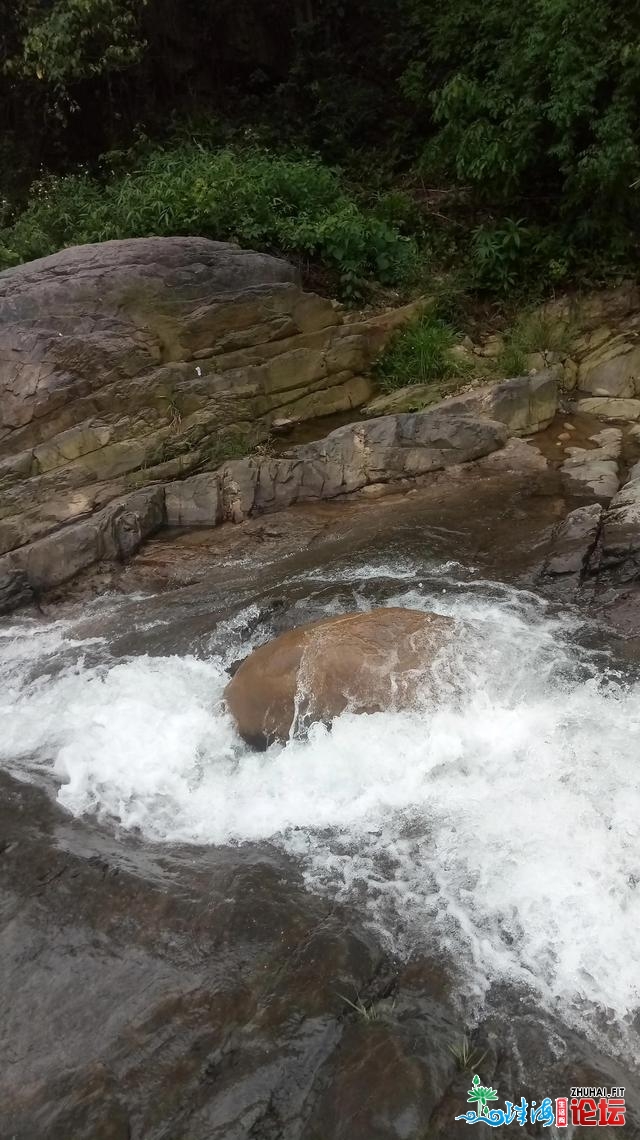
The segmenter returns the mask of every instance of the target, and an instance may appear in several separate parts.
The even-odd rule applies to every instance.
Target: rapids
[[[558,609],[529,589],[488,580],[481,573],[426,554],[377,557],[346,553],[326,565],[280,574],[266,592],[247,588],[235,604],[201,592],[187,604],[178,592],[166,598],[109,596],[63,618],[7,620],[0,630],[0,763],[19,778],[44,783],[73,817],[96,816],[119,834],[133,832],[152,844],[277,846],[301,864],[309,890],[325,893],[359,911],[392,952],[406,958],[424,951],[443,953],[459,972],[460,1000],[478,1014],[492,986],[507,983],[530,992],[541,1005],[612,1050],[640,1056],[635,1024],[640,984],[640,781],[640,673],[620,657],[615,644],[577,612]],[[433,610],[460,619],[459,635],[436,662],[438,700],[412,714],[342,715],[329,730],[316,725],[306,738],[254,754],[238,738],[220,698],[234,661],[275,633],[307,619],[376,605],[399,605]]]

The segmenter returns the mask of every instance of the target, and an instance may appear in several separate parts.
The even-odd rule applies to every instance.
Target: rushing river
[[[245,565],[244,586],[157,597],[109,597],[57,620],[5,620],[1,630],[0,759],[17,777],[47,783],[62,806],[76,817],[96,815],[117,831],[134,831],[150,843],[275,845],[301,862],[309,888],[328,893],[360,910],[396,954],[442,949],[458,966],[465,1001],[477,1009],[494,983],[507,982],[532,991],[541,1005],[601,1039],[605,1030],[612,1048],[638,1053],[633,1023],[640,1000],[640,779],[640,676],[578,612],[560,611],[528,589],[486,580],[483,574],[424,551],[346,552],[324,566],[304,566],[273,574],[267,586],[249,584],[253,567]],[[330,730],[318,725],[303,739],[256,754],[241,743],[223,706],[222,693],[233,663],[273,634],[309,618],[379,605],[407,606],[450,615],[459,620],[458,635],[435,664],[437,699],[421,712],[339,717]]]

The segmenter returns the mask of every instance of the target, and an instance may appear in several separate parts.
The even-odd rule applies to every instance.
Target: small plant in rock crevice
[[[168,401],[167,406],[168,415],[171,426],[174,430],[178,430],[182,423],[182,414],[178,403],[175,397],[171,397]]]
[[[205,469],[212,470],[224,463],[231,460],[244,458],[248,455],[253,454],[264,456],[270,454],[271,446],[271,437],[269,433],[257,427],[251,430],[243,431],[237,429],[223,432],[205,441],[200,466]]]
[[[380,1022],[388,1019],[393,1013],[395,1006],[395,999],[390,1000],[384,999],[367,1003],[358,997],[353,1001],[343,994],[336,995],[349,1006],[358,1016],[363,1021],[367,1023]]]
[[[453,1057],[458,1071],[463,1072],[470,1072],[480,1067],[487,1054],[486,1050],[482,1053],[472,1045],[467,1036],[465,1035],[460,1042],[454,1044],[449,1046],[449,1051]]]

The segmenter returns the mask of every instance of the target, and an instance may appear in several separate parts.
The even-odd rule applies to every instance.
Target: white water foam
[[[30,773],[53,772],[60,781],[59,802],[74,814],[92,813],[156,840],[205,844],[271,840],[302,860],[309,884],[360,905],[397,950],[435,943],[449,952],[466,972],[469,996],[479,999],[494,980],[529,986],[543,1002],[579,1025],[594,1004],[620,1030],[640,1005],[640,780],[640,684],[604,668],[602,659],[577,647],[570,622],[553,618],[537,598],[476,580],[455,591],[444,576],[435,594],[413,585],[387,602],[434,610],[461,618],[459,634],[438,663],[439,702],[423,712],[339,717],[329,730],[315,725],[308,738],[255,755],[240,742],[220,701],[227,678],[224,658],[137,657],[114,662],[96,640],[76,641],[70,623],[16,625],[3,630],[0,646],[0,763]],[[230,623],[231,630],[243,629],[243,616]]]

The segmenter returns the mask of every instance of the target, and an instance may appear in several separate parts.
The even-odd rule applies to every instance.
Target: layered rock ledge
[[[539,430],[550,422],[557,408],[557,380],[551,370],[487,386],[433,405],[428,411],[384,416],[339,428],[323,439],[281,454],[224,460],[232,440],[259,441],[282,414],[306,418],[359,406],[369,396],[370,382],[364,373],[390,332],[416,311],[415,306],[363,320],[346,320],[329,301],[302,292],[292,267],[280,260],[203,239],[138,239],[81,247],[0,274],[0,613],[17,607],[102,560],[126,560],[161,526],[212,525],[315,500],[335,498],[375,485],[412,479],[495,452],[511,437]]]
[[[285,457],[251,457],[226,463],[214,472],[204,472],[183,480],[151,486],[119,498],[86,519],[65,527],[0,557],[0,609],[7,611],[66,581],[98,561],[131,558],[144,540],[163,526],[213,526],[226,521],[240,522],[251,514],[278,511],[299,502],[312,502],[351,494],[368,486],[414,478],[488,454],[506,444],[508,429],[500,422],[437,411],[386,417],[337,429],[323,440],[293,449]]]
[[[363,373],[391,330],[415,310],[382,314],[367,321],[347,321],[328,300],[302,292],[295,269],[282,260],[198,238],[151,238],[82,246],[0,273],[0,554],[19,548],[96,511],[127,492],[219,464],[232,453],[245,452],[265,438],[274,419],[286,416],[306,419],[358,407],[370,395],[370,382]]]

